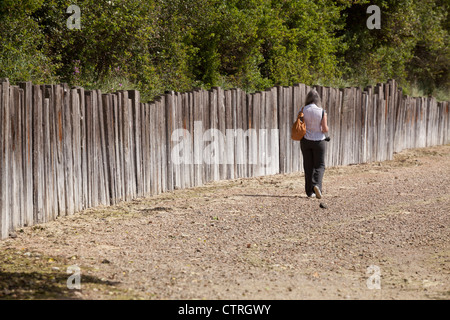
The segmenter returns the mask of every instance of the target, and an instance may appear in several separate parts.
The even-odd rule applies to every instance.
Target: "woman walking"
[[[305,190],[308,197],[316,197],[321,200],[322,196],[322,182],[325,170],[326,136],[324,134],[328,132],[327,115],[322,108],[320,96],[316,90],[312,90],[307,94],[305,105],[303,109],[304,118],[303,119],[306,125],[306,133],[304,137],[301,141],[301,149],[303,157],[303,161],[305,178]]]

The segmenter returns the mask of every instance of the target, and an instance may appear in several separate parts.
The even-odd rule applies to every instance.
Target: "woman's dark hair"
[[[308,92],[305,103],[305,106],[312,104],[314,104],[318,106],[321,106],[321,99],[318,93],[315,89],[312,90]]]

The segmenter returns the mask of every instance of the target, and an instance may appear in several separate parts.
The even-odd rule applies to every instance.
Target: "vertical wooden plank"
[[[354,142],[353,163],[357,164],[363,162],[362,159],[362,128],[361,130],[362,124],[362,92],[360,88],[354,88],[354,96],[355,94],[354,101],[354,122],[353,126],[354,128],[353,133]]]
[[[132,184],[133,182],[132,174],[131,149],[130,142],[131,138],[130,127],[131,120],[129,99],[128,96],[128,92],[122,91],[120,97],[120,104],[119,111],[122,117],[121,120],[121,129],[122,133],[120,138],[120,142],[122,146],[123,153],[122,154],[122,163],[123,177],[122,181],[123,185],[123,199],[127,201],[131,200],[133,196]]]
[[[396,89],[397,86],[394,80],[389,80],[388,84],[389,90],[388,95],[387,93],[388,105],[388,117],[389,133],[388,152],[387,159],[392,161],[394,153],[395,131],[395,125],[396,111],[395,107]]]
[[[50,131],[50,143],[51,165],[50,172],[51,176],[52,192],[51,207],[52,205],[52,220],[56,218],[59,214],[58,195],[58,181],[57,170],[58,166],[57,151],[58,143],[57,118],[57,111],[56,105],[57,101],[56,96],[58,85],[52,85],[50,88],[51,95],[50,98],[49,121]]]
[[[0,152],[0,239],[6,239],[9,235],[10,216],[9,215],[9,189],[8,185],[9,179],[9,171],[7,166],[9,162],[10,124],[9,117],[10,119],[9,88],[9,83],[8,79],[1,79],[0,82]]]
[[[435,144],[435,129],[436,131],[435,122],[436,105],[434,102],[432,98],[429,97],[424,99],[427,106],[427,108],[428,112],[426,113],[427,123],[426,128],[427,126],[426,133],[426,145],[427,147],[434,146]]]
[[[403,102],[402,95],[397,92],[396,94],[395,107],[394,140],[394,150],[392,150],[396,153],[403,149],[403,141],[404,143],[402,132],[402,128],[405,126],[401,125],[404,123],[403,116],[404,115],[403,110]]]
[[[152,122],[155,120],[152,116],[152,103],[146,103],[144,107],[145,115],[145,123],[146,123],[144,136],[145,136],[146,151],[146,155],[144,159],[146,167],[146,175],[147,195],[150,196],[155,194],[153,187],[154,179],[154,157],[151,139],[153,133],[152,128],[153,130]]]
[[[55,94],[56,94],[55,86],[48,85],[41,87],[42,93],[42,121],[40,129],[43,134],[42,139],[42,157],[43,171],[42,182],[45,189],[43,192],[43,201],[44,221],[50,221],[56,218],[59,212],[58,201],[57,174],[57,139],[55,118],[56,116],[56,112],[55,108],[56,100]]]
[[[128,145],[128,111],[127,106],[128,96],[126,92],[121,91],[117,92],[118,98],[117,104],[118,114],[118,133],[117,142],[119,146],[118,151],[119,160],[120,164],[120,178],[121,200],[125,201],[129,199],[127,181],[129,181],[128,175],[127,175],[130,165],[128,161],[129,152]]]
[[[444,142],[445,144],[450,143],[450,104],[448,101],[444,103],[444,115],[445,119],[444,134],[445,137]]]
[[[405,95],[403,99],[404,101],[404,106],[403,104],[404,110],[404,123],[403,127],[402,132],[404,139],[404,149],[408,148],[410,139],[410,133],[411,123],[410,125],[411,118],[410,105],[409,101],[409,97]]]
[[[133,180],[135,181],[135,185],[132,187],[135,189],[134,196],[143,196],[142,188],[143,188],[142,158],[141,137],[141,121],[140,100],[140,96],[139,91],[133,90],[129,90],[128,93],[129,99],[131,99],[131,117],[132,125],[130,129],[132,134],[131,139],[131,148],[133,168]]]
[[[356,109],[357,109],[356,105],[357,99],[357,88],[351,87],[351,99],[349,100],[350,104],[349,116],[349,120],[347,124],[348,131],[350,135],[349,139],[351,143],[351,149],[348,155],[348,160],[350,164],[356,164],[357,162],[358,152],[357,131],[356,121],[357,121],[356,115],[357,115]]]
[[[108,167],[109,164],[106,160],[107,156],[106,145],[106,132],[104,120],[105,119],[102,95],[101,90],[97,90],[97,99],[98,103],[97,108],[98,109],[97,124],[98,131],[96,139],[96,143],[98,147],[98,165],[97,169],[99,177],[99,203],[105,205],[110,204],[110,196],[109,189],[108,172],[109,168]]]
[[[203,137],[205,137],[205,133],[211,128],[210,123],[210,109],[209,92],[205,90],[202,90],[202,94],[203,116],[203,120],[202,124],[203,128]],[[207,183],[211,182],[211,166],[208,161],[210,155],[207,152],[207,148],[208,144],[206,142],[203,146],[202,154],[203,160],[202,164],[203,170],[203,181]]]
[[[240,178],[247,177],[248,171],[248,163],[247,152],[248,148],[245,136],[245,132],[248,125],[246,117],[245,119],[244,112],[248,117],[247,100],[247,95],[242,96],[239,89],[232,89],[231,92],[231,122],[235,137],[234,142],[234,151],[233,149],[234,156],[231,168],[234,172],[234,178]]]
[[[25,94],[23,89],[19,86],[17,89],[17,95],[19,103],[19,112],[20,120],[18,123],[19,139],[18,143],[16,147],[19,154],[18,178],[19,182],[20,202],[20,207],[21,209],[19,226],[23,227],[26,223],[26,211],[27,207],[26,188],[26,153],[24,152],[26,148],[26,140],[25,136],[26,132],[26,119]]]
[[[147,105],[145,103],[139,102],[140,122],[140,141],[141,155],[140,159],[141,163],[141,171],[142,173],[140,178],[141,182],[141,187],[140,191],[142,197],[146,197],[150,194],[150,190],[148,176],[148,162],[149,158],[147,154],[148,152],[148,143],[146,135],[146,131],[148,127],[146,116],[146,109]]]
[[[87,192],[87,200],[86,207],[89,208],[94,206],[93,193],[93,178],[94,180],[93,173],[92,174],[94,148],[93,143],[93,113],[94,115],[93,108],[94,100],[92,91],[85,91],[85,100],[86,106],[84,116],[85,121],[86,141],[86,151],[85,155],[86,167],[85,167],[87,182],[86,180]]]
[[[175,126],[174,130],[186,130],[183,122],[183,104],[182,93],[176,92],[174,97],[175,105]],[[176,188],[181,189],[185,188],[184,170],[185,166],[185,153],[188,151],[184,149],[180,155],[181,156],[181,163],[177,165],[174,162],[176,180],[175,178]],[[179,141],[182,141],[182,143],[186,143],[186,136],[183,131],[183,135]],[[174,151],[175,150],[171,150],[171,157]]]
[[[416,141],[418,141],[418,143],[417,147],[422,148],[426,147],[426,143],[427,135],[422,133],[426,132],[427,128],[427,122],[428,106],[426,102],[425,98],[419,97],[421,98],[418,98],[419,105],[418,106],[418,126],[416,129]]]
[[[363,91],[365,92],[362,92],[361,101],[361,138],[360,153],[361,151],[360,163],[364,163],[368,162],[368,152],[367,154],[368,149],[367,145],[368,125],[368,99],[367,92]]]
[[[45,87],[44,116],[44,147],[45,153],[44,157],[45,165],[45,179],[46,197],[45,201],[46,205],[46,210],[47,221],[55,220],[58,214],[57,191],[56,162],[56,146],[55,103],[55,85],[49,85]]]
[[[260,128],[260,102],[261,96],[259,91],[255,93],[251,94],[251,104],[248,105],[252,107],[252,113],[251,128],[249,127],[248,133],[250,141],[249,152],[249,163],[252,173],[252,177],[260,176],[260,171],[259,140],[258,132]]]
[[[117,189],[117,171],[115,149],[116,146],[115,141],[115,124],[116,120],[114,111],[112,94],[103,94],[102,99],[104,115],[105,127],[106,132],[105,133],[106,156],[106,160],[108,164],[107,179],[109,182],[109,190],[110,204],[113,205],[118,202]]]
[[[390,90],[390,84],[386,83],[387,84],[383,84],[383,98],[384,120],[384,148],[383,152],[384,154],[382,160],[383,161],[389,160],[390,157],[389,152],[391,147],[391,143],[390,141],[391,137],[390,116],[390,98],[389,94]]]
[[[382,161],[385,159],[386,147],[386,102],[384,98],[383,85],[378,85],[377,87],[378,91],[377,112],[378,110],[377,125],[378,123],[377,138],[378,143],[377,148],[377,161]]]
[[[160,166],[161,158],[159,150],[161,141],[159,128],[160,124],[159,110],[160,106],[157,100],[150,103],[151,117],[151,137],[150,135],[151,140],[152,152],[154,161],[153,166],[153,182],[152,184],[154,192],[153,194],[159,194],[161,191],[161,173]]]
[[[247,111],[247,126],[243,128],[244,135],[243,141],[245,141],[244,147],[243,151],[245,152],[246,166],[246,173],[245,177],[255,177],[254,163],[256,162],[257,152],[256,147],[257,145],[255,141],[254,128],[254,119],[255,119],[254,115],[255,110],[253,102],[254,94],[247,94],[245,100]]]
[[[328,166],[336,166],[336,160],[335,147],[338,142],[338,134],[336,134],[337,130],[337,122],[339,115],[337,112],[338,106],[337,107],[336,93],[337,89],[333,88],[330,88],[329,97],[329,104],[327,112],[327,117],[329,129],[328,135],[331,139],[327,147],[327,154],[329,154],[329,161]]]
[[[80,128],[79,136],[80,150],[80,172],[81,180],[80,184],[81,189],[80,193],[81,209],[85,209],[88,208],[89,197],[88,176],[88,164],[87,159],[88,155],[87,134],[87,107],[85,89],[77,87],[77,93],[79,98],[79,102],[80,122],[79,120]]]
[[[426,129],[425,128],[424,134],[425,132],[424,143],[425,147],[427,147],[431,146],[432,131],[433,129],[431,124],[431,120],[433,117],[433,111],[431,108],[430,99],[428,98],[423,98],[422,101],[426,111],[424,115],[424,125]]]
[[[378,124],[379,120],[378,115],[378,94],[376,94],[374,90],[372,96],[372,117],[373,121],[372,134],[372,161],[377,161],[378,159]]]
[[[50,131],[50,99],[48,98],[51,90],[51,88],[44,88],[45,96],[43,108],[43,123],[42,127],[43,133],[43,148],[44,170],[44,221],[47,222],[52,220],[52,203],[51,199],[52,195],[51,172],[51,147],[50,140],[51,142]]]
[[[279,161],[280,165],[280,173],[282,174],[287,173],[286,151],[286,147],[287,139],[288,137],[290,140],[290,135],[291,134],[287,135],[286,121],[286,110],[284,102],[284,92],[283,87],[279,86],[277,87],[278,109],[278,124],[280,132],[279,136],[280,140],[279,145],[280,157]]]
[[[112,94],[113,111],[114,131],[114,147],[116,170],[115,169],[116,193],[116,202],[124,200],[124,186],[123,179],[124,181],[123,160],[123,129],[122,112],[121,105],[122,97],[122,93]]]
[[[399,150],[404,150],[405,146],[405,129],[404,131],[406,118],[405,98],[401,89],[399,89],[397,94],[398,96],[398,112],[399,116],[396,125],[396,130],[399,135],[399,140],[400,142],[396,152],[399,152]]]
[[[193,147],[192,137],[190,127],[190,117],[191,113],[189,95],[190,97],[190,93],[184,93],[179,95],[179,101],[180,109],[179,111],[180,115],[180,119],[179,128],[183,130],[183,140],[187,150],[184,150],[183,155],[183,163],[181,166],[181,176],[182,188],[190,188],[191,186],[192,155]]]
[[[150,158],[149,153],[149,146],[147,132],[149,124],[147,117],[148,111],[148,105],[144,103],[140,103],[140,134],[141,138],[140,142],[141,146],[141,167],[142,172],[141,183],[142,183],[141,192],[142,196],[145,197],[150,195],[150,190],[149,167]]]
[[[219,174],[218,179],[223,180],[227,179],[227,142],[226,121],[225,102],[224,91],[219,87],[216,88],[217,94],[217,112],[218,130],[222,133],[223,141],[219,141],[223,144],[219,146],[220,150],[219,169]]]
[[[441,135],[441,144],[446,144],[448,143],[447,136],[447,132],[448,124],[447,126],[448,120],[447,113],[447,108],[448,102],[439,102],[441,110],[440,117],[442,127],[440,137]]]
[[[44,171],[43,132],[42,128],[43,124],[43,104],[41,87],[37,85],[33,85],[33,201],[34,205],[33,224],[44,223]]]
[[[270,150],[272,159],[272,174],[277,174],[280,172],[279,155],[279,142],[280,136],[278,124],[278,107],[277,100],[278,102],[277,94],[277,90],[275,87],[270,89],[271,93],[270,106],[269,104],[270,109],[271,129],[271,146]]]
[[[161,97],[161,99],[157,101],[159,106],[159,111],[158,109],[160,119],[159,123],[160,127],[160,150],[159,148],[160,157],[161,187],[161,193],[168,191],[168,177],[167,154],[167,138],[166,138],[168,128],[166,110],[167,109],[166,105],[166,101],[164,97]]]
[[[23,89],[24,94],[23,117],[23,123],[22,132],[23,138],[22,142],[23,150],[23,175],[24,213],[24,226],[29,226],[33,224],[33,189],[32,152],[32,123],[33,119],[32,108],[32,82],[19,82],[19,87]],[[0,109],[1,107],[1,81],[0,83]],[[0,209],[0,215],[1,213],[1,207]]]
[[[201,186],[203,183],[202,167],[203,161],[203,145],[202,141],[203,133],[203,112],[201,96],[201,90],[194,90],[193,95],[193,119],[194,123],[193,132],[193,165],[194,177],[193,175],[194,182],[194,186]]]
[[[134,123],[133,103],[132,99],[128,95],[127,105],[129,112],[128,111],[129,119],[128,123],[129,143],[129,151],[130,149],[129,160],[130,166],[129,175],[130,183],[128,184],[130,188],[130,199],[136,198],[137,194],[136,168],[135,145],[135,131],[133,127]]]
[[[272,93],[269,88],[263,92],[264,99],[264,103],[262,107],[264,115],[264,120],[263,125],[265,137],[265,155],[263,158],[263,162],[265,173],[265,175],[273,175],[273,162],[275,157],[272,153],[272,120],[271,105]]]
[[[74,204],[73,181],[73,154],[72,152],[73,148],[72,141],[73,137],[72,126],[73,121],[72,117],[71,102],[71,92],[66,84],[64,86],[65,88],[63,104],[63,115],[64,137],[64,153],[65,171],[64,173],[65,177],[64,181],[65,185],[66,213],[71,216],[74,212]]]
[[[407,106],[408,99],[406,96],[402,96],[402,101],[401,108],[404,109],[400,112],[402,112],[402,121],[403,122],[399,123],[402,138],[401,137],[402,143],[402,150],[407,148],[407,143],[408,139],[407,134],[408,120],[409,114]]]
[[[151,142],[153,150],[154,158],[154,181],[153,185],[154,190],[154,194],[158,194],[161,193],[161,128],[160,130],[161,122],[161,116],[160,112],[161,108],[160,101],[159,103],[158,98],[152,105],[151,103],[152,109],[152,129]]]
[[[74,207],[74,211],[77,212],[81,211],[83,209],[82,192],[82,173],[81,169],[82,165],[81,158],[81,121],[80,104],[80,100],[79,96],[78,89],[71,89],[71,100],[72,124],[73,132],[72,147],[73,169],[73,187]]]
[[[251,96],[244,91],[238,88],[236,91],[236,103],[237,113],[241,115],[238,117],[236,125],[241,128],[244,135],[241,152],[241,158],[243,159],[243,163],[240,167],[240,173],[242,177],[250,177],[254,175],[249,164],[251,159],[254,155],[251,154],[249,144],[250,146],[254,143],[255,139],[254,135],[249,131],[252,127],[250,126],[253,115],[252,103]]]
[[[266,92],[262,90],[259,94],[260,98],[259,109],[259,129],[257,130],[258,142],[258,155],[259,175],[264,177],[267,173],[267,160],[270,158],[267,151],[268,147],[268,134],[266,120]]]
[[[107,160],[109,163],[108,178],[110,182],[109,192],[110,194],[110,203],[113,205],[118,203],[118,182],[117,178],[118,172],[116,150],[117,145],[116,142],[116,126],[117,120],[115,111],[114,100],[114,94],[108,93],[110,94],[103,94],[103,102],[105,117],[105,122],[106,134],[105,132],[106,140]]]
[[[235,167],[236,163],[235,158],[235,137],[236,131],[233,125],[233,115],[234,117],[232,106],[232,90],[227,90],[223,92],[224,116],[224,123],[226,135],[225,158],[225,179],[235,179]]]
[[[332,126],[333,132],[331,139],[333,139],[333,148],[334,158],[333,165],[336,166],[341,165],[340,158],[340,153],[339,153],[342,142],[341,128],[342,118],[343,94],[342,90],[336,89],[334,91],[334,97],[335,109]]]
[[[147,153],[145,161],[147,162],[147,176],[146,176],[148,188],[148,195],[151,196],[156,194],[155,187],[155,179],[156,175],[155,166],[155,156],[154,151],[153,136],[155,135],[154,130],[154,120],[155,122],[154,113],[154,101],[145,104],[145,120],[147,124],[145,133],[147,146]]]
[[[433,146],[438,145],[438,141],[439,123],[439,119],[438,117],[439,111],[437,102],[435,98],[430,98],[431,101],[430,102],[432,106],[433,112],[433,117],[432,121],[433,131],[432,144]]]
[[[348,129],[348,125],[351,120],[349,120],[349,115],[351,106],[350,104],[351,94],[351,90],[347,88],[342,89],[343,96],[341,114],[340,132],[341,140],[339,151],[340,158],[339,165],[349,165],[348,154],[348,149],[351,149],[350,138],[350,134]]]
[[[160,103],[157,98],[157,100],[155,100],[152,115],[153,113],[153,118],[152,123],[153,127],[152,142],[154,157],[154,186],[155,194],[161,193],[161,149],[161,128],[160,130],[161,122],[161,107]]]
[[[195,158],[194,147],[195,143],[194,138],[194,122],[195,104],[194,91],[190,91],[188,95],[189,101],[189,112],[188,117],[189,121],[187,127],[190,134],[190,139],[191,139],[190,143],[191,153],[189,157],[189,168],[190,182],[190,186],[192,187],[196,186],[195,181]]]
[[[293,124],[296,119],[298,114],[302,107],[301,104],[302,104],[301,99],[302,98],[300,85],[297,84],[292,87],[292,98],[290,106],[290,119]],[[302,165],[300,157],[301,152],[300,147],[300,142],[293,140],[289,137],[291,143],[292,157],[292,168],[293,172],[298,172],[302,171],[301,169]]]
[[[63,111],[63,105],[64,87],[60,85],[56,85],[53,90],[54,94],[53,96],[54,100],[52,109],[53,111],[53,117],[52,124],[54,128],[54,146],[55,176],[55,198],[58,215],[66,215],[65,183],[64,182],[65,178],[64,169],[65,164],[64,157],[64,134]]]
[[[336,148],[339,144],[339,117],[340,115],[338,101],[338,89],[334,88],[330,88],[330,103],[328,112],[328,118],[327,116],[329,129],[328,135],[331,139],[327,147],[327,151],[330,155],[331,160],[329,166],[337,166],[337,155],[335,154]]]
[[[290,87],[284,87],[284,105],[286,117],[286,140],[286,161],[287,173],[293,172],[293,166],[292,161],[293,157],[292,153],[293,153],[292,149],[293,143],[290,134],[292,123],[294,122],[294,118],[292,110],[292,92]]]
[[[22,164],[21,157],[21,145],[19,145],[21,138],[20,130],[21,114],[21,110],[19,94],[19,88],[15,86],[10,86],[9,91],[10,117],[9,119],[10,123],[10,143],[9,148],[10,160],[8,164],[9,174],[9,180],[7,185],[10,189],[9,210],[9,222],[10,220],[9,230],[12,231],[19,227],[21,222],[21,215],[22,211],[21,204],[21,189],[20,168]]]
[[[408,97],[408,104],[407,102],[408,107],[408,111],[409,117],[408,115],[409,121],[409,125],[407,129],[408,134],[407,137],[408,144],[408,148],[413,148],[415,144],[415,137],[416,117],[416,99],[411,97]]]
[[[182,129],[182,113],[180,97],[182,95],[176,91],[173,95],[173,125],[172,129],[169,134],[170,140],[171,138],[171,148],[168,154],[171,158],[171,162],[173,167],[173,177],[174,189],[182,189],[184,183],[182,165],[183,159],[179,164],[174,162],[172,158],[174,154],[174,148],[178,141],[172,141],[172,139],[175,139],[179,137],[173,137],[176,130]],[[179,141],[183,141],[184,137],[183,135]],[[181,154],[177,155],[181,157]]]
[[[384,89],[383,95],[384,99],[385,117],[385,153],[382,161],[391,159],[393,155],[393,152],[391,156],[392,141],[391,143],[391,141],[393,137],[392,134],[392,130],[391,123],[392,125],[391,106],[391,97],[390,93],[392,88],[391,89],[391,84],[390,82],[383,85]]]
[[[175,118],[175,109],[174,92],[169,90],[164,96],[165,109],[166,119],[166,140],[165,151],[166,159],[165,165],[167,169],[166,184],[167,182],[167,190],[170,191],[174,189],[175,183],[175,176],[174,167],[172,161],[171,152],[173,149],[174,144],[172,141],[171,136],[174,130],[176,125]]]
[[[422,147],[423,143],[422,143],[424,139],[423,138],[422,132],[424,112],[422,104],[422,99],[419,97],[415,98],[412,99],[414,99],[415,111],[414,132],[414,141],[413,148],[418,148]]]

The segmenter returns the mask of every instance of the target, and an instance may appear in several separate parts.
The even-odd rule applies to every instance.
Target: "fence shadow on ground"
[[[306,194],[290,195],[279,195],[261,194],[239,194],[239,196],[250,197],[262,197],[281,198],[287,198],[294,199],[303,198],[307,198]]]
[[[0,271],[0,300],[38,300],[47,299],[70,300],[76,300],[83,299],[81,295],[77,295],[76,292],[82,292],[83,286],[95,284],[108,287],[118,284],[115,282],[107,281],[103,281],[99,278],[87,275],[81,276],[81,290],[73,289],[68,289],[67,284],[67,280],[70,275],[60,272],[45,273],[35,272],[6,272]]]

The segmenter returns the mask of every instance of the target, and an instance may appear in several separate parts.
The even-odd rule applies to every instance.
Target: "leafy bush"
[[[8,77],[12,82],[30,80],[36,83],[61,82],[109,91],[131,88],[141,90],[142,101],[148,101],[167,90],[186,91],[196,87],[209,88],[213,86],[239,87],[249,91],[262,90],[275,85],[291,85],[295,83],[364,86],[394,78],[407,90],[411,88],[426,95],[435,94],[448,98],[450,60],[448,2],[444,0],[370,0],[362,0],[357,2],[324,0],[116,0],[105,1],[91,0],[27,0],[21,1],[3,0],[0,5],[0,77]],[[370,30],[366,27],[367,7],[371,4],[379,5],[382,13],[380,30]],[[69,16],[65,10],[74,3],[81,8],[81,29],[69,30],[65,24]]]

